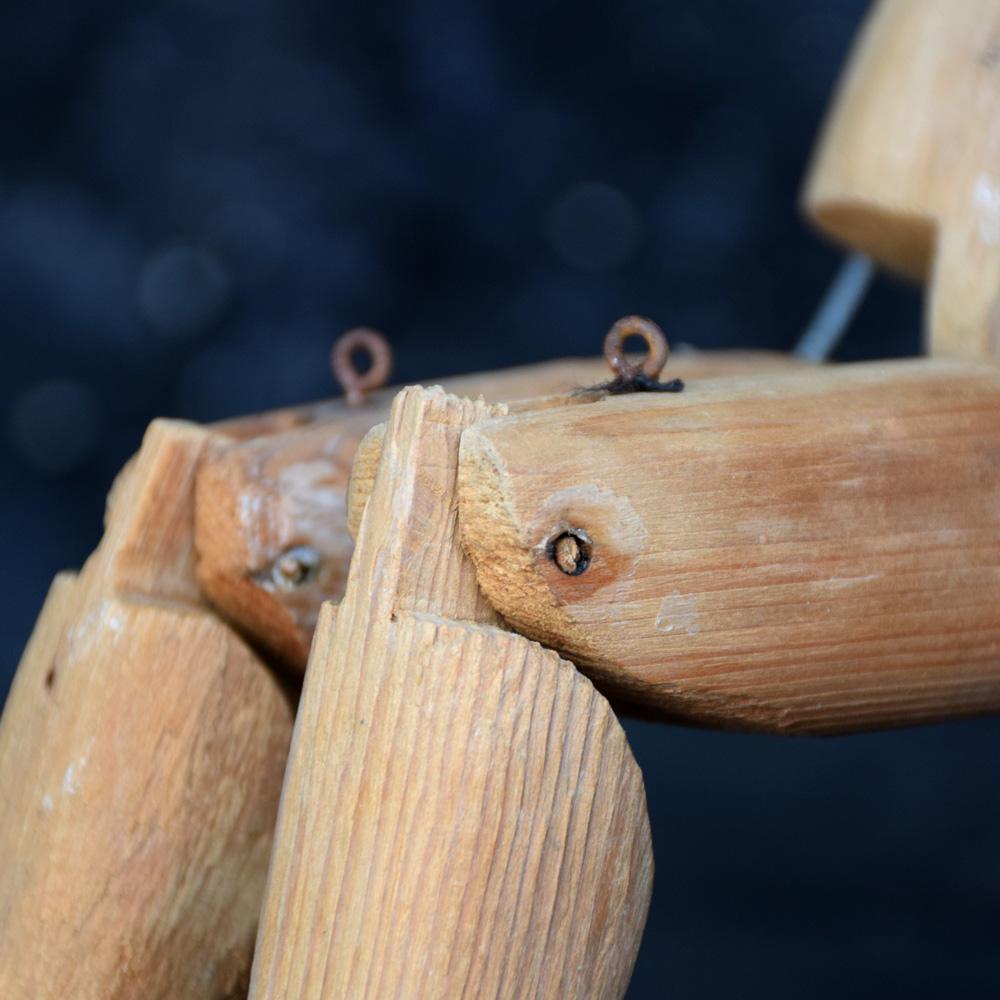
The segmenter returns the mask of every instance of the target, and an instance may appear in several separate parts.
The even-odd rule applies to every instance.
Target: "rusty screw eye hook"
[[[368,394],[384,386],[389,379],[392,365],[392,350],[386,339],[377,331],[367,328],[355,328],[344,333],[335,343],[331,352],[331,366],[335,377],[344,389],[349,405],[361,405]],[[362,374],[355,365],[355,358],[360,353],[366,354],[370,360],[370,368]]]
[[[613,380],[596,388],[611,394],[620,394],[642,391],[679,392],[685,387],[681,379],[674,379],[667,382],[659,382],[659,376],[669,358],[669,348],[666,338],[658,325],[649,319],[637,316],[627,316],[617,321],[609,330],[604,342],[604,355],[614,376]],[[624,345],[627,339],[634,336],[642,338],[647,343],[648,351],[640,363],[631,363],[624,351]]]

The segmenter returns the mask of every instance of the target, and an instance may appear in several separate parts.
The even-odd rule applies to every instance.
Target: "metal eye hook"
[[[331,366],[335,377],[344,389],[349,405],[360,405],[369,393],[384,386],[389,379],[392,365],[392,350],[386,339],[374,329],[359,327],[345,332],[334,344],[331,353]],[[371,367],[365,373],[359,373],[354,363],[354,355],[360,351],[366,352],[371,361]]]
[[[609,330],[604,342],[604,354],[616,379],[629,382],[642,378],[656,382],[669,357],[669,348],[666,338],[658,325],[649,319],[633,315],[618,320]],[[648,347],[648,353],[640,364],[634,364],[628,360],[624,352],[624,344],[629,336],[638,336],[645,340]]]

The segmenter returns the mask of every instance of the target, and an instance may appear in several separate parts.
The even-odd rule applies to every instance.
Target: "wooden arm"
[[[841,366],[799,374],[693,383],[680,395],[619,397],[581,406],[507,416],[469,428],[463,435],[458,490],[463,542],[487,597],[511,627],[570,657],[610,692],[667,717],[727,727],[827,733],[1000,711],[1000,370],[992,365],[936,360]]]

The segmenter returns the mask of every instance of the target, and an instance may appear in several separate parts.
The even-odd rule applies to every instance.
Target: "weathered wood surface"
[[[228,621],[289,669],[300,673],[305,666],[321,602],[342,598],[356,525],[348,522],[348,486],[359,443],[369,430],[386,418],[395,390],[382,390],[354,408],[339,400],[218,425],[216,431],[241,438],[236,443],[223,436],[201,467],[196,494],[197,577],[205,595]],[[538,396],[560,403],[574,401],[574,389],[607,380],[610,374],[604,359],[566,359],[559,361],[443,380],[446,389],[459,395],[496,401],[531,400],[530,406],[546,405]],[[700,379],[740,372],[798,369],[803,364],[787,355],[764,352],[688,352],[680,352],[668,363],[671,376]],[[378,458],[377,444],[355,470],[358,494],[366,497]],[[250,430],[269,431],[264,437],[244,439]]]
[[[216,437],[203,428],[181,421],[155,420],[148,428],[140,451],[128,462],[111,487],[106,507],[104,539],[89,560],[85,576],[114,595],[148,597],[195,606],[205,606],[195,575],[193,539],[194,515],[194,488],[198,465]]]
[[[571,665],[524,638],[499,630],[458,545],[454,484],[460,430],[491,412],[485,404],[454,399],[439,391],[405,390],[394,405],[373,491],[366,508],[343,602],[336,611],[326,604],[310,660],[286,779],[251,985],[252,998],[479,997],[620,997],[627,984],[648,906],[652,863],[642,778],[608,704]]]
[[[971,358],[1000,354],[1000,5],[994,0],[882,0],[873,7],[844,72],[815,157],[804,195],[805,209],[824,232],[929,285],[927,323],[930,350],[935,354]]]
[[[491,402],[505,401],[571,393],[580,388],[607,381],[610,373],[604,357],[573,357],[508,368],[421,380],[426,385],[438,385],[453,395],[474,399],[481,397]],[[233,438],[244,440],[301,428],[314,423],[336,421],[362,413],[368,413],[367,427],[386,419],[393,400],[403,386],[397,385],[370,393],[361,406],[351,406],[341,397],[229,419],[211,425],[211,431]],[[760,350],[702,351],[682,344],[669,358],[670,377],[713,377],[757,371],[780,371],[803,366],[803,362],[788,353]]]
[[[609,691],[665,716],[723,726],[795,732],[834,732],[919,722],[1000,710],[1000,370],[991,365],[937,360],[843,366],[804,373],[693,384],[682,394],[666,397],[621,397],[578,407],[502,417],[473,426],[463,434],[458,488],[462,537],[484,591],[509,626],[569,656]],[[590,565],[579,575],[565,575],[553,560],[550,545],[567,529],[584,532],[591,542]]]
[[[366,411],[347,411],[341,418],[237,444],[222,443],[201,466],[196,489],[196,522],[197,578],[203,592],[218,612],[285,666],[303,671],[322,601],[342,596],[354,542],[347,529],[347,483],[358,442],[371,425],[371,415]]]
[[[78,578],[58,577],[23,657],[0,723],[0,996],[44,1000],[151,997],[219,999],[245,992],[292,719],[291,707],[273,677],[233,633],[202,607],[192,571],[192,483],[208,434],[190,425],[157,421],[109,497],[106,535]]]

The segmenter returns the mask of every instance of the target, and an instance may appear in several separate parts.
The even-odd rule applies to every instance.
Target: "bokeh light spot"
[[[552,248],[566,262],[582,270],[603,271],[621,266],[633,255],[638,241],[640,226],[638,214],[630,199],[618,189],[603,183],[582,183],[571,188],[552,207],[547,222],[547,235]]]
[[[65,379],[54,379],[34,385],[15,399],[9,415],[8,436],[12,448],[24,463],[36,471],[55,476],[65,475],[82,467],[93,457],[98,447],[103,422],[99,400],[90,388],[78,382]]]
[[[146,263],[140,277],[138,294],[140,310],[145,320],[162,335],[169,337],[185,337],[203,332],[218,320],[229,294],[229,280],[223,265],[215,254],[202,247],[179,244],[160,249]]]

